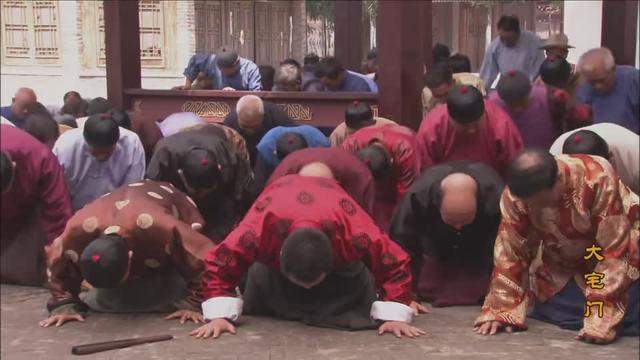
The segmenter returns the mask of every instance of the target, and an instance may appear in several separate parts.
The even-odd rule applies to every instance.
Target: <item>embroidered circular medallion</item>
[[[266,197],[257,201],[256,202],[254,207],[256,211],[261,212],[263,212],[268,206],[271,202],[272,200],[273,199],[269,196]]]
[[[341,199],[339,203],[341,207],[347,214],[347,215],[352,216],[356,214],[356,208],[352,201],[348,199],[344,198],[342,199]]]
[[[137,226],[141,228],[142,229],[146,229],[150,228],[153,224],[154,220],[152,216],[146,213],[141,213],[137,218],[136,222]]]
[[[83,230],[88,233],[91,233],[95,231],[98,225],[98,219],[95,217],[89,217],[83,221],[82,226]]]
[[[300,204],[307,205],[311,204],[314,202],[314,198],[312,194],[308,192],[304,191],[301,191],[297,196],[297,200]]]
[[[120,226],[114,225],[113,225],[106,228],[103,233],[108,235],[109,234],[116,234],[121,230]]]
[[[160,185],[161,188],[167,192],[171,194],[173,194],[173,190],[170,188],[166,186],[162,185]]]
[[[148,195],[154,198],[159,199],[163,199],[163,197],[157,193],[153,192],[147,192]]]
[[[69,249],[70,250],[65,250],[64,253],[72,262],[77,263],[79,258],[79,256],[77,252],[73,250]]]

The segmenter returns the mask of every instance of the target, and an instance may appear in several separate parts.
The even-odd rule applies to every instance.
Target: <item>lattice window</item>
[[[15,0],[13,1],[2,1],[3,53],[5,64],[12,65],[47,64],[59,64],[60,60],[59,35],[58,1],[37,0],[33,1]]]
[[[159,0],[139,0],[140,39],[141,65],[144,67],[164,67],[165,42],[164,37],[164,17],[163,2]],[[104,66],[106,62],[105,49],[105,40],[104,11],[103,2],[98,2],[97,20],[98,28],[98,62],[100,66]]]

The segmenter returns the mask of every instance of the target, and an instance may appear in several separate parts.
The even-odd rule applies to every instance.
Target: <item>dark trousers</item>
[[[11,229],[2,228],[0,239],[0,281],[3,283],[31,286],[42,286],[46,279],[45,273],[44,246],[47,241],[40,222],[40,213],[39,209],[34,209],[23,218],[23,222],[20,227],[11,227]]]
[[[244,313],[251,315],[273,316],[287,320],[300,321],[309,325],[347,330],[356,330],[376,328],[377,324],[370,319],[370,309],[372,304],[376,299],[375,285],[371,272],[360,262],[356,262],[327,276],[323,282],[310,289],[306,289],[293,284],[278,271],[257,262],[250,268],[244,293]]]
[[[546,302],[537,304],[529,315],[532,318],[542,321],[554,324],[564,329],[577,330],[582,329],[584,316],[585,297],[581,290],[576,283],[574,279],[570,279],[566,286],[557,294]],[[640,304],[639,300],[640,288],[640,284],[637,280],[632,285],[627,292],[627,309],[619,333],[622,336],[638,336],[639,332]]]

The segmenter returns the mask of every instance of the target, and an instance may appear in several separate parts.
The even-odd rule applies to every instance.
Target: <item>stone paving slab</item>
[[[380,336],[374,331],[349,332],[310,327],[299,323],[245,316],[236,336],[226,335],[216,340],[199,340],[189,337],[188,333],[196,325],[163,320],[161,314],[91,314],[84,323],[70,323],[58,328],[40,328],[37,323],[46,317],[45,304],[49,294],[42,289],[2,285],[0,289],[1,303],[1,358],[6,360],[111,359],[131,359],[135,360],[156,359],[259,360],[318,360],[334,359],[345,360],[434,359],[487,360],[492,359],[535,360],[588,360],[635,360],[639,358],[638,338],[623,338],[608,347],[586,344],[573,340],[575,333],[533,320],[529,321],[529,330],[521,333],[484,337],[474,334],[471,325],[480,307],[457,307],[433,309],[431,314],[422,315],[416,319],[416,324],[428,332],[427,336],[415,340],[397,339],[390,335]],[[150,344],[84,356],[70,355],[72,345],[170,333],[176,338],[172,341]]]

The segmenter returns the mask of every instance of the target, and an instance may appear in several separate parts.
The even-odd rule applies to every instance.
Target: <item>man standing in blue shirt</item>
[[[21,129],[25,126],[26,119],[35,109],[37,102],[37,97],[34,91],[29,88],[20,88],[15,94],[12,100],[12,104],[10,106],[0,107],[0,115],[9,121],[17,127]]]
[[[521,31],[518,17],[513,16],[502,16],[497,25],[499,37],[495,38],[490,44],[486,51],[480,72],[480,77],[486,85],[487,90],[491,89],[494,82],[498,75],[506,72],[512,70],[520,71],[528,75],[529,79],[532,81],[537,77],[540,66],[545,58],[542,50],[543,44],[536,34],[526,31]]]
[[[261,84],[261,78],[258,66],[250,60],[238,56],[238,53],[228,47],[221,47],[217,54],[198,53],[192,56],[184,72],[185,78],[185,85],[174,87],[174,90],[188,90],[193,88],[194,81],[211,81],[213,90],[236,90],[257,91],[262,89]]]
[[[614,123],[627,128],[637,134],[640,132],[640,70],[631,66],[621,65],[616,66],[614,56],[608,48],[597,48],[588,51],[581,56],[578,65],[578,70],[583,76],[586,82],[578,88],[576,95],[579,102],[588,104],[592,107],[594,123]]]
[[[364,75],[361,77],[349,71],[347,71],[337,59],[333,57],[326,57],[320,61],[315,70],[315,76],[320,79],[321,82],[328,91],[341,92],[375,92],[364,78],[363,80]]]

